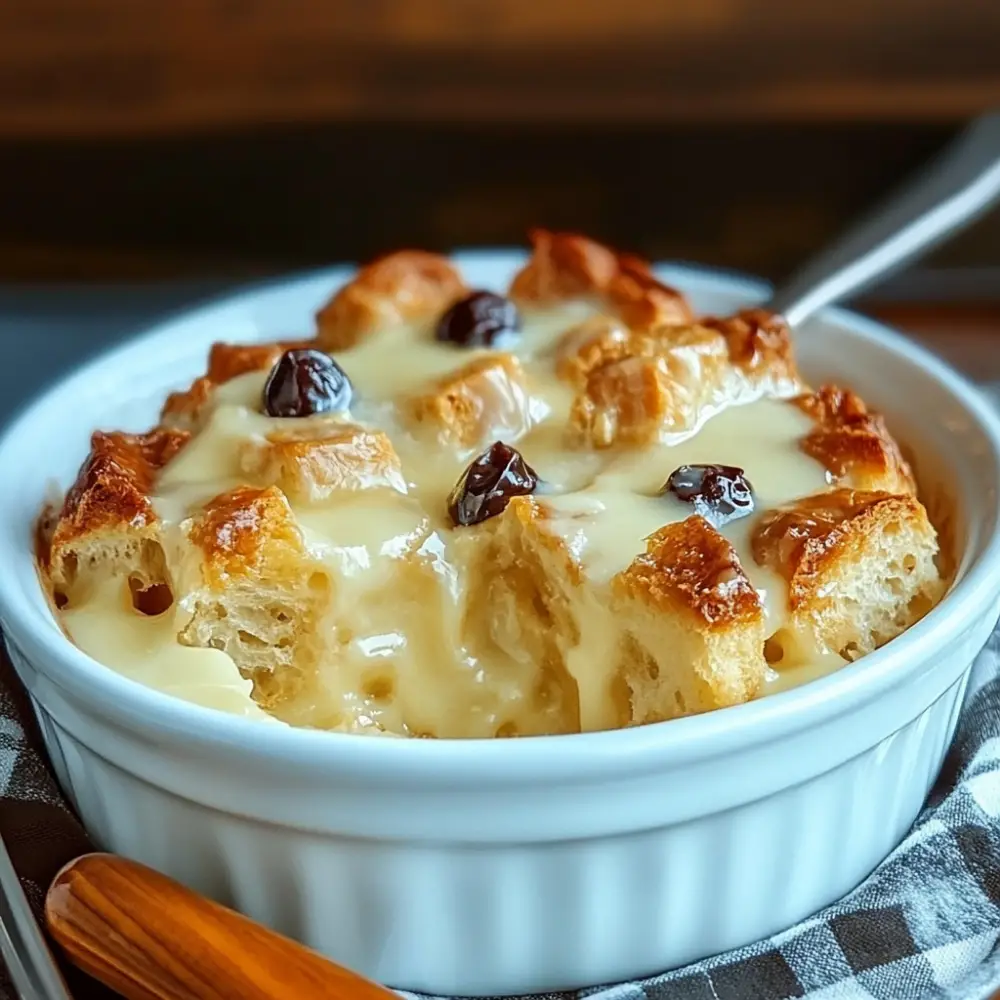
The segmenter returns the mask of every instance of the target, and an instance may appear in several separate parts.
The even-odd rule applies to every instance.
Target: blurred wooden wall
[[[436,0],[5,0],[0,6],[0,135],[144,134],[278,122],[384,118],[653,121],[800,118],[865,118],[954,119],[1000,101],[1000,4],[987,0]]]
[[[360,256],[406,242],[446,248],[460,244],[517,242],[527,224],[574,225],[654,255],[695,258],[777,276],[945,142],[965,118],[1000,102],[1000,3],[992,0],[431,0],[0,0],[0,280],[141,277],[196,272],[253,273]],[[962,264],[1000,260],[1000,225],[982,227],[945,256]]]

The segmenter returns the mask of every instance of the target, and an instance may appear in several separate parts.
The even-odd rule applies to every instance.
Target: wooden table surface
[[[993,303],[964,304],[960,303],[929,304],[907,303],[876,305],[869,311],[886,322],[912,335],[975,380],[981,382],[1000,382],[1000,301]]]

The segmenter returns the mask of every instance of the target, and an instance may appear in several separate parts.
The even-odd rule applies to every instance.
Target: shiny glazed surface
[[[533,305],[478,291],[439,315],[383,324],[330,354],[297,346],[264,367],[168,400],[194,434],[150,480],[148,504],[176,600],[167,610],[143,605],[123,573],[59,591],[61,619],[73,641],[94,658],[162,691],[235,714],[345,732],[465,738],[592,731],[666,718],[792,687],[844,665],[844,641],[777,641],[767,669],[760,645],[789,626],[788,557],[768,558],[757,547],[764,515],[844,482],[843,458],[810,448],[817,418],[792,401],[806,389],[770,334],[743,340],[673,318],[665,329],[669,354],[630,355],[629,350],[653,351],[655,335],[626,348],[633,333],[591,297]],[[729,594],[745,587],[761,625],[755,649],[730,652],[730,661],[756,658],[695,710],[682,694],[640,704],[629,669],[660,676],[660,664],[647,665],[613,597],[641,571],[651,537],[697,515],[722,532],[687,544],[689,560],[706,545],[729,548],[731,555],[703,553],[704,565],[731,574]],[[287,632],[308,620],[309,637],[293,642],[290,667],[274,659],[256,621],[233,637],[190,633],[203,578],[240,585],[224,561],[256,531],[263,509],[226,499],[277,485],[290,540],[305,551],[281,585],[300,592],[310,611],[278,610]],[[551,587],[547,571],[515,554],[508,583],[491,577],[489,534],[514,494],[531,495],[532,544],[559,553],[569,568],[563,632],[517,590]],[[639,406],[647,376],[659,379],[656,398],[670,400],[655,422]],[[686,609],[659,609],[653,617],[677,616],[680,630],[712,632],[714,620],[682,623]],[[508,467],[491,499],[478,497],[493,461]],[[738,477],[745,502],[735,506],[720,493],[721,474]],[[256,667],[228,654],[230,642],[257,644]],[[677,555],[650,562],[654,589],[671,572]],[[700,469],[714,469],[701,496],[690,477]],[[594,402],[613,384],[624,402]],[[702,574],[724,602],[727,583]],[[548,629],[552,642],[528,641],[528,632]],[[692,676],[705,666],[681,665]]]

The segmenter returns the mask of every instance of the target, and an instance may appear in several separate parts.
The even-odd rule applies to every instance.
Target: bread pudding
[[[892,639],[926,613],[942,594],[937,535],[918,496],[914,475],[882,418],[846,387],[807,385],[796,368],[791,334],[781,317],[756,308],[725,317],[697,316],[682,293],[656,280],[647,263],[575,234],[535,231],[532,254],[504,294],[469,286],[448,258],[418,250],[393,253],[366,265],[317,312],[315,329],[279,343],[213,345],[205,374],[165,399],[158,425],[143,434],[101,430],[63,502],[42,513],[38,534],[39,567],[65,632],[87,654],[126,675],[199,704],[296,726],[387,736],[455,738],[565,734],[658,722],[735,705],[837,669]]]

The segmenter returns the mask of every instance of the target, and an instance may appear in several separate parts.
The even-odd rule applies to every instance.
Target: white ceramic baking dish
[[[347,273],[339,270],[247,292],[165,324],[72,375],[11,425],[0,447],[0,617],[17,670],[28,687],[59,777],[94,837],[102,846],[147,863],[391,986],[441,993],[495,995],[591,985],[651,973],[747,943],[791,924],[851,889],[898,843],[920,808],[953,733],[971,665],[1000,613],[1000,426],[990,407],[968,383],[908,340],[857,315],[831,310],[799,331],[798,351],[808,377],[845,382],[886,413],[894,432],[911,447],[925,486],[955,498],[954,532],[959,556],[957,583],[942,604],[909,632],[860,662],[802,688],[705,716],[603,734],[496,741],[385,740],[272,727],[198,708],[132,683],[86,657],[64,638],[46,605],[32,565],[31,525],[53,478],[63,487],[73,478],[93,427],[145,429],[165,395],[202,371],[210,341],[266,339],[310,330],[313,311]],[[662,268],[662,276],[689,292],[698,308],[722,312],[764,296],[759,284],[697,270]],[[472,286],[504,287],[520,255],[484,252],[459,259]]]

